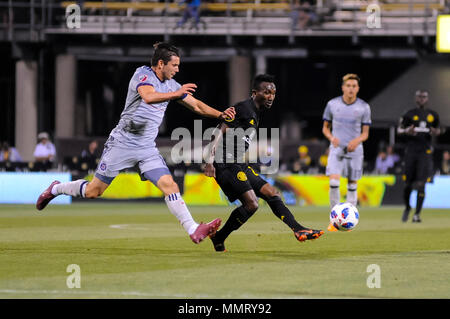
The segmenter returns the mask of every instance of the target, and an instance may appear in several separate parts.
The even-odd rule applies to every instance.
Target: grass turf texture
[[[40,213],[32,205],[0,205],[0,298],[450,298],[450,211],[424,209],[421,224],[401,223],[402,208],[360,208],[360,223],[353,232],[326,232],[329,217],[327,208],[310,208],[290,207],[298,221],[306,226],[326,230],[321,239],[299,243],[291,231],[264,206],[239,230],[233,233],[226,242],[227,253],[215,253],[209,238],[198,245],[193,244],[182,228],[164,204],[93,203],[76,203],[69,206],[50,205]],[[219,216],[225,222],[231,211],[230,207],[189,207],[196,221],[209,221]],[[81,288],[69,289],[65,282],[70,273],[65,271],[71,263],[81,267]],[[367,279],[372,273],[367,273],[367,266],[377,264],[381,271],[381,288],[368,288]]]

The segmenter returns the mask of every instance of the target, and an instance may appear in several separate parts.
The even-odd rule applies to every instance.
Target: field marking
[[[150,228],[148,227],[137,226],[140,224],[117,224],[115,225],[109,225],[110,228],[116,229],[120,229],[137,230],[150,230]]]
[[[111,296],[118,295],[123,296],[155,298],[184,298],[182,299],[191,298],[206,299],[223,298],[254,299],[263,298],[286,299],[298,299],[311,298],[307,296],[278,295],[270,297],[266,297],[258,295],[245,294],[237,295],[229,295],[231,294],[217,296],[205,294],[161,294],[132,291],[127,292],[101,291],[83,291],[78,289],[70,290],[31,290],[9,289],[0,289],[0,294],[26,294],[49,295],[96,295]]]
[[[122,292],[94,291],[70,290],[32,290],[0,289],[0,294],[46,294],[69,295],[102,295],[106,296],[117,295],[129,296],[146,297],[162,297],[166,298],[170,297],[181,298],[192,298],[190,297],[199,298],[213,298],[209,295],[193,295],[171,294],[167,294],[169,295],[150,293],[133,291],[126,292]]]

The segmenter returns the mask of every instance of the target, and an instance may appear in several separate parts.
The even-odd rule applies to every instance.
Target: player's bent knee
[[[85,193],[85,198],[96,198],[102,195],[103,193],[103,191],[98,187],[89,187],[89,184],[86,188]]]
[[[274,187],[271,185],[267,183],[268,184],[263,185],[259,192],[261,196],[262,197],[268,199],[278,196],[281,197],[281,195],[279,191]]]
[[[252,214],[256,212],[259,206],[257,201],[256,200],[252,200],[252,201],[247,202],[244,204],[244,208],[250,213]]]
[[[423,182],[416,182],[415,187],[415,189],[419,192],[424,192],[425,190],[425,183]]]
[[[169,174],[160,178],[157,183],[158,188],[163,192],[166,196],[174,193],[178,193],[179,192],[179,188],[178,185]]]
[[[329,181],[330,188],[339,188],[340,186],[340,180],[338,179],[330,179],[330,183]]]
[[[350,180],[347,186],[347,188],[349,191],[353,191],[357,190],[357,183],[355,182],[350,182]]]

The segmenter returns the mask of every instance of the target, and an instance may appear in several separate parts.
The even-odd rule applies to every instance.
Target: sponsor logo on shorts
[[[103,171],[107,170],[106,169],[106,165],[103,161],[100,165],[100,169]]]
[[[245,173],[241,171],[237,173],[237,176],[238,180],[242,181],[246,181],[247,179],[247,177]]]

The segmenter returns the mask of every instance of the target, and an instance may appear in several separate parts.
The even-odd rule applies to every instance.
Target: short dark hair
[[[176,47],[166,42],[158,42],[153,45],[154,49],[154,53],[151,60],[151,64],[152,66],[156,66],[157,65],[159,60],[163,60],[164,64],[166,64],[170,61],[172,56],[176,56],[179,57],[179,49]]]
[[[254,77],[252,86],[252,90],[260,90],[260,84],[263,82],[269,82],[274,83],[275,79],[274,76],[267,74],[259,74]]]

